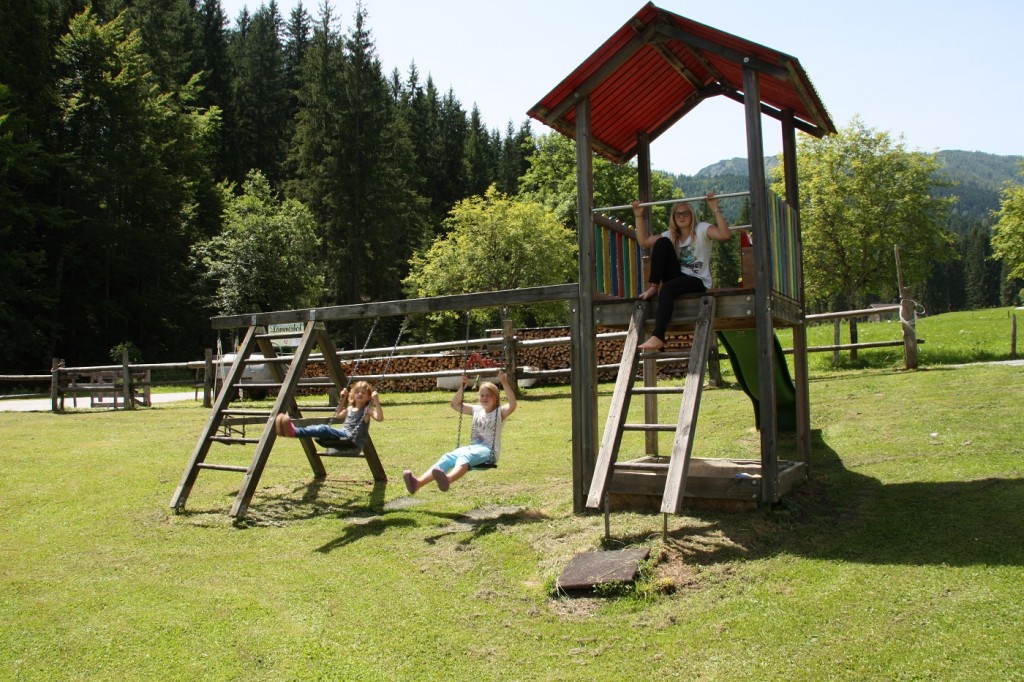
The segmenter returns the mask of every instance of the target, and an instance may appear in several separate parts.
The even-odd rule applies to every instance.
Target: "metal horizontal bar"
[[[683,202],[705,200],[707,196],[696,196],[692,197],[681,198],[644,202],[638,204],[643,207],[673,204]],[[594,212],[622,210],[632,208],[632,204],[596,208],[590,209]],[[741,191],[732,193],[716,194],[714,198],[721,199],[742,196],[747,196],[751,193],[748,191]]]

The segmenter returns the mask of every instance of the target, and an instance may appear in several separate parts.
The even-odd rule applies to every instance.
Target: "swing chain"
[[[383,382],[384,378],[387,374],[390,365],[399,345],[400,341],[408,326],[409,319],[408,317],[404,317],[393,347],[385,363],[385,365],[379,379],[373,387],[374,391]]]

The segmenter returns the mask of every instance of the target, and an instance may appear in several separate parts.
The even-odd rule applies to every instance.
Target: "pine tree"
[[[290,120],[290,98],[286,78],[283,47],[280,40],[281,22],[276,5],[273,1],[268,5],[264,5],[247,21],[245,16],[240,17],[239,26],[230,43],[230,53],[234,69],[234,76],[232,85],[234,108],[231,155],[234,165],[230,178],[234,181],[241,182],[250,169],[259,169],[275,187],[280,183],[289,142]]]
[[[528,159],[535,149],[532,138],[529,123],[524,121],[518,130],[514,129],[513,124],[509,120],[506,131],[506,135],[502,143],[499,167],[499,172],[496,182],[500,192],[511,195],[518,193],[520,179],[526,172],[528,168]]]
[[[88,9],[74,18],[56,51],[62,119],[58,134],[64,161],[61,174],[54,179],[61,186],[60,206],[74,226],[60,235],[60,249],[50,253],[58,301],[56,311],[62,342],[55,349],[70,358],[100,359],[114,344],[131,341],[148,354],[184,349],[179,320],[190,311],[190,273],[184,268],[198,213],[210,202],[200,192],[212,186],[203,152],[214,120],[196,107],[194,81],[178,89],[173,96],[160,91],[141,46],[139,32],[127,32],[123,14],[103,25]]]
[[[483,123],[479,109],[474,105],[470,115],[469,125],[465,148],[466,188],[468,195],[483,195],[497,176],[497,159],[496,146],[491,135]]]

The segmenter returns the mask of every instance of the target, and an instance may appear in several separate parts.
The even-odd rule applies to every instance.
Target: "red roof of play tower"
[[[576,135],[575,104],[589,93],[591,106],[591,134],[594,151],[620,163],[636,155],[638,133],[647,133],[651,142],[706,98],[720,95],[743,102],[743,66],[748,63],[760,73],[759,86],[763,113],[779,118],[784,110],[792,110],[797,128],[819,137],[837,130],[798,59],[648,4],[605,42],[596,51],[527,113],[573,139]]]

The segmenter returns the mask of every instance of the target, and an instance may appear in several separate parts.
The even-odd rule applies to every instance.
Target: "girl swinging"
[[[451,400],[450,407],[464,415],[472,415],[471,440],[470,445],[459,447],[445,454],[429,469],[417,478],[409,469],[404,470],[403,478],[409,494],[413,494],[433,480],[442,492],[448,490],[451,482],[458,480],[472,468],[497,464],[501,448],[501,436],[504,421],[516,410],[517,403],[514,390],[510,387],[506,373],[499,370],[498,377],[507,398],[506,404],[500,406],[500,395],[497,386],[490,382],[483,382],[479,389],[479,405],[464,404],[464,393],[468,383],[468,377],[464,372],[461,386]]]

